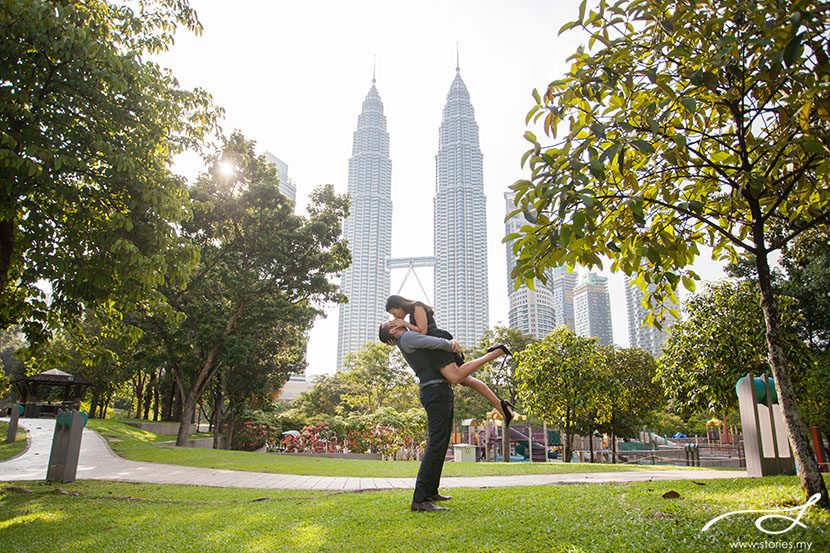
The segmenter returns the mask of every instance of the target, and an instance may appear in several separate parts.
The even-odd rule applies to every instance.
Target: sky
[[[503,197],[510,184],[530,173],[519,163],[529,144],[523,137],[534,88],[541,89],[569,70],[567,59],[588,38],[577,30],[558,35],[559,27],[577,16],[579,0],[423,0],[417,3],[359,0],[270,1],[262,0],[190,0],[205,30],[200,37],[180,30],[172,49],[155,60],[172,70],[183,88],[205,88],[225,111],[222,127],[227,134],[237,129],[257,143],[260,154],[267,150],[289,164],[288,174],[297,184],[298,212],[304,212],[308,194],[318,185],[331,183],[339,193],[346,193],[353,135],[363,101],[372,84],[373,71],[384,106],[390,142],[393,212],[392,257],[432,256],[433,199],[435,192],[435,162],[442,111],[458,62],[474,108],[484,161],[484,185],[487,202],[490,326],[507,324],[508,308]],[[335,372],[337,308],[329,305],[310,333],[307,375]],[[416,278],[403,271],[392,271],[392,292],[432,302],[432,270],[419,268]],[[609,276],[614,339],[618,345],[628,345],[623,276],[603,272]],[[201,170],[195,158],[186,156],[177,161],[177,170],[191,179]],[[695,267],[704,279],[716,279],[723,273],[717,264],[702,262]]]

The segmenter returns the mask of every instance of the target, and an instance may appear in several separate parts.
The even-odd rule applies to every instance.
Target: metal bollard
[[[46,480],[50,482],[60,481],[66,483],[75,481],[76,477],[81,441],[83,429],[87,421],[87,414],[76,410],[59,410],[56,419],[56,423]]]

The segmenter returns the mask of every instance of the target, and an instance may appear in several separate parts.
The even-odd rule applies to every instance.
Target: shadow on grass
[[[771,509],[801,496],[795,477],[713,482],[700,486],[690,482],[658,482],[618,485],[564,486],[494,489],[457,489],[446,513],[413,513],[408,510],[411,492],[407,490],[349,493],[243,490],[225,490],[195,487],[81,482],[64,487],[84,494],[76,497],[56,494],[45,483],[31,486],[35,494],[7,493],[0,495],[0,542],[10,551],[199,551],[257,552],[304,551],[611,551],[728,551],[734,541],[758,542],[772,538],[755,529],[753,516],[738,516],[723,521],[705,534],[700,529],[715,516],[744,508]],[[830,551],[830,514],[813,509],[802,520],[807,528],[797,528],[778,541],[812,543],[812,551]],[[669,490],[678,492],[678,499],[661,498]]]

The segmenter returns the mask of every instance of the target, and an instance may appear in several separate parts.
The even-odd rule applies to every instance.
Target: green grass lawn
[[[811,507],[801,520],[806,526],[775,537],[760,532],[753,524],[758,515],[736,515],[721,521],[704,534],[700,529],[712,518],[736,510],[781,508],[805,503],[795,477],[727,481],[634,483],[622,485],[578,485],[517,488],[452,490],[449,513],[412,513],[407,509],[412,493],[407,490],[354,493],[242,490],[84,481],[60,486],[78,496],[57,494],[55,486],[39,483],[18,483],[35,492],[30,494],[0,489],[0,540],[4,552],[142,552],[146,551],[205,552],[439,552],[450,551],[483,552],[523,551],[566,552],[706,552],[733,551],[732,542],[811,543],[811,551],[830,551],[830,514]],[[671,489],[681,494],[679,499],[662,499],[662,495]],[[766,529],[784,529],[783,525],[768,520]]]
[[[114,451],[123,457],[131,460],[211,468],[300,475],[366,477],[415,477],[420,463],[413,461],[374,461],[283,455],[207,449],[181,448],[157,442],[169,440],[171,436],[161,436],[129,426],[116,420],[91,419],[88,426],[105,437]],[[444,465],[443,476],[479,476],[623,471],[646,470],[677,467],[643,466],[576,463],[461,463],[449,462]]]
[[[14,442],[5,442],[8,431],[8,423],[0,420],[0,461],[9,459],[15,456],[25,449],[27,444],[27,434],[19,425],[17,430],[16,439]]]

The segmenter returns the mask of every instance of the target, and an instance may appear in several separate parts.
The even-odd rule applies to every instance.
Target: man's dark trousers
[[[437,493],[444,462],[452,431],[454,410],[454,396],[451,386],[446,383],[423,386],[420,390],[420,400],[427,413],[428,423],[428,440],[427,447],[418,472],[413,499],[414,502],[424,502]]]

